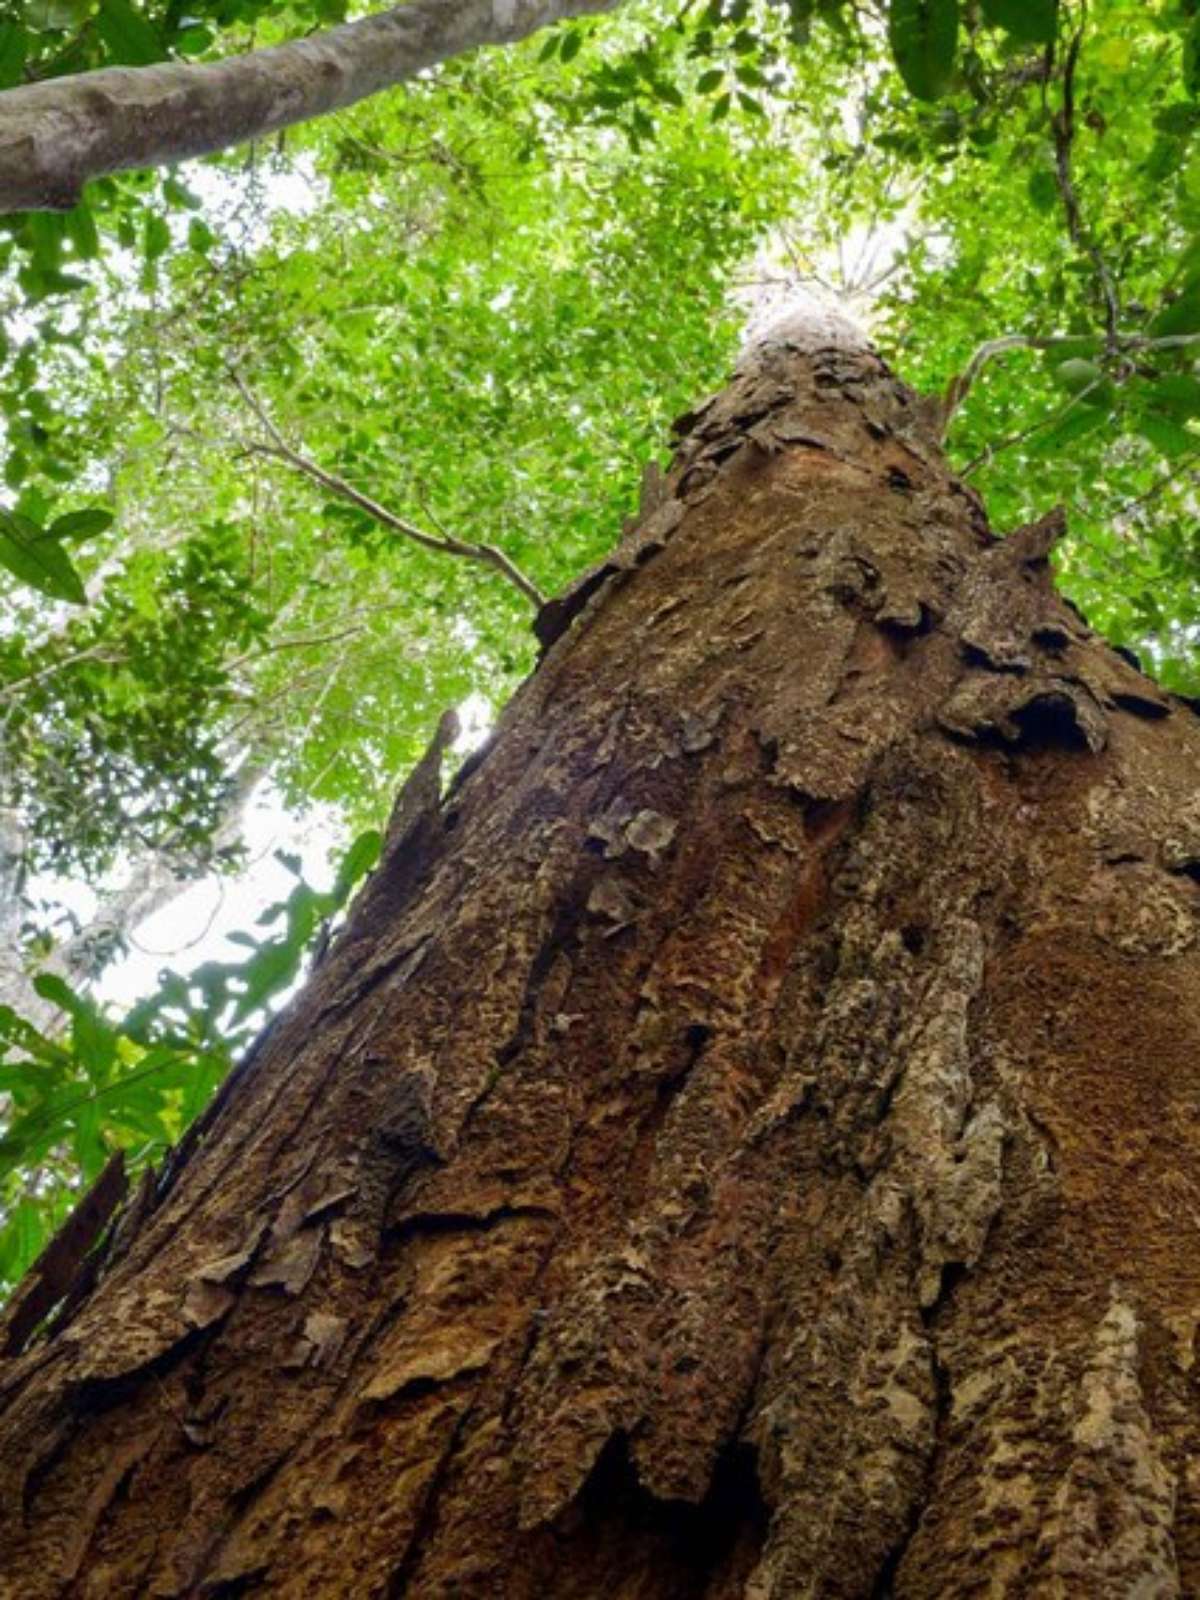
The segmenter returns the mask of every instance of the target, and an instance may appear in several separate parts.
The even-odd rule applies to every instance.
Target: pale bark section
[[[160,165],[221,150],[350,105],[448,59],[482,46],[512,44],[550,23],[613,9],[620,0],[411,0],[395,9],[279,46],[206,65],[168,64],[98,70],[8,90],[0,95],[0,213],[42,209],[68,209],[78,201],[84,182],[115,171]]]
[[[0,809],[0,1005],[11,1005],[20,1010],[19,997],[28,994],[28,978],[21,956],[23,945],[21,926],[23,919],[22,891],[24,878],[25,842],[24,830],[14,812]]]
[[[451,1600],[1174,1600],[1200,1591],[1200,722],[1101,642],[1053,592],[1047,559],[1055,518],[996,541],[976,498],[950,476],[914,399],[869,352],[812,344],[768,338],[725,393],[696,411],[662,491],[609,560],[543,611],[544,662],[507,710],[490,749],[439,799],[436,749],[407,786],[384,857],[341,941],[156,1188],[143,1190],[43,1336],[10,1323],[0,1389],[0,1593],[27,1600],[256,1595]]]
[[[125,939],[141,923],[185,893],[195,880],[181,874],[179,861],[164,852],[145,851],[139,854],[125,882],[100,894],[94,916],[75,933],[59,942],[42,962],[27,964],[21,958],[24,942],[20,936],[23,911],[17,885],[21,861],[21,849],[13,833],[6,839],[3,830],[6,819],[0,816],[0,1005],[8,1005],[42,1032],[54,1035],[66,1026],[62,1009],[38,995],[32,980],[42,972],[60,976],[75,990],[88,990]],[[248,758],[239,771],[224,811],[208,843],[214,853],[237,846],[242,839],[247,807],[265,771],[255,758]]]

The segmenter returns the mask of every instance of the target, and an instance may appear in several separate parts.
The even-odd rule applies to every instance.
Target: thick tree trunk
[[[950,476],[911,396],[869,352],[778,335],[694,418],[658,503],[609,564],[541,617],[549,654],[507,711],[493,745],[439,804],[430,762],[405,790],[385,858],[330,959],[264,1041],[191,1146],[117,1229],[100,1266],[38,1338],[14,1324],[0,1378],[0,1571],[13,1597],[235,1594],[791,1600],[801,1596],[1168,1596],[1200,1593],[1200,1409],[1194,1353],[1200,1310],[1200,726],[1053,596],[1046,559],[1055,519],[996,542],[973,495]]]

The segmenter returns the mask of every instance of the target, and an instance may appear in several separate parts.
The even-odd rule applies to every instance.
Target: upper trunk
[[[1200,1592],[1200,1446],[1193,1342],[1200,1311],[1200,986],[1197,982],[1200,727],[1054,598],[1046,561],[1055,519],[997,542],[975,497],[951,478],[911,396],[870,353],[778,337],[692,418],[666,488],[610,562],[542,614],[547,657],[507,710],[495,740],[439,803],[433,757],[405,789],[384,858],[330,959],[260,1045],[200,1131],[123,1220],[37,1342],[16,1305],[0,1429],[1,1563],[14,1596],[276,1594],[791,1600],[799,1596],[1163,1596]]]

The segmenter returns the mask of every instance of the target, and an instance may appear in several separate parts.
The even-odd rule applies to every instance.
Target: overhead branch
[[[351,105],[442,62],[482,46],[512,44],[549,24],[614,9],[620,0],[409,0],[397,8],[280,45],[205,64],[168,63],[99,69],[0,92],[0,213],[71,209],[88,180],[116,171],[157,166],[225,149]]]
[[[239,374],[233,370],[231,376],[241,395],[269,436],[269,441],[250,441],[247,448],[259,456],[283,462],[331,494],[354,505],[381,526],[434,553],[452,556],[488,567],[502,576],[537,609],[544,605],[544,597],[536,586],[504,552],[494,545],[463,539],[444,531],[431,533],[392,511],[290,445]]]
[[[1078,343],[1080,335],[1055,335],[1047,336],[1007,334],[985,342],[976,349],[962,372],[952,377],[948,384],[943,398],[941,422],[943,435],[985,366],[999,356],[1016,349],[1046,350],[1059,345]]]
[[[1017,349],[1045,351],[1060,347],[1076,347],[1089,335],[1077,333],[1051,335],[1007,334],[985,342],[977,348],[962,371],[949,381],[942,401],[941,420],[943,436],[984,368],[997,357]],[[1200,333],[1157,336],[1140,335],[1118,335],[1111,349],[1118,354],[1144,353],[1186,348],[1200,344]]]
[[[1118,342],[1120,307],[1115,281],[1102,252],[1083,221],[1072,173],[1072,155],[1075,132],[1075,76],[1084,29],[1082,24],[1068,46],[1063,75],[1063,106],[1051,119],[1055,150],[1055,177],[1064,208],[1069,236],[1077,249],[1089,259],[1095,269],[1103,298],[1108,348],[1114,351]]]

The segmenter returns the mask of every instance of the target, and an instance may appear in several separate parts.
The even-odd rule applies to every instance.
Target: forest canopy
[[[535,661],[535,607],[606,552],[669,452],[671,421],[720,381],[748,327],[801,293],[846,306],[941,422],[951,460],[1003,530],[1064,506],[1059,581],[1090,621],[1178,693],[1199,695],[1196,487],[1200,464],[1200,19],[1193,4],[1132,0],[638,1],[541,31],[517,46],[455,56],[385,94],[207,160],[99,178],[70,209],[0,216],[0,403],[4,440],[0,533],[0,858],[4,888],[0,1084],[0,1287],[19,1276],[79,1191],[115,1157],[142,1171],[183,1133],[371,864],[392,795],[447,707],[470,705],[483,726]],[[127,1016],[92,993],[147,902],[203,875],[241,870],[245,800],[264,784],[295,817],[326,807],[345,843],[335,882],[322,891],[303,879],[243,937],[244,957],[173,971]],[[347,21],[346,0],[35,0],[0,26],[0,84],[10,91],[103,68],[222,60]],[[97,890],[108,915],[74,926],[55,888],[78,880]]]

